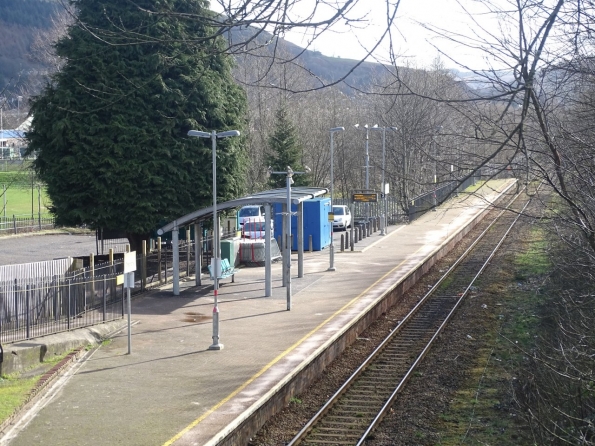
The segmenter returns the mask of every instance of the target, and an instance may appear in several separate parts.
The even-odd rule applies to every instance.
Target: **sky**
[[[486,8],[480,2],[473,0],[401,0],[397,13],[396,26],[393,30],[393,43],[398,53],[402,55],[401,64],[408,63],[418,67],[429,67],[439,54],[430,42],[442,48],[454,58],[475,68],[486,68],[485,53],[470,54],[469,50],[440,39],[422,27],[416,22],[423,22],[455,32],[468,33],[472,26],[470,17],[463,10],[462,5],[475,15],[472,16],[490,28],[490,24],[484,13]],[[356,31],[338,27],[332,32],[327,32],[318,38],[310,48],[328,56],[355,59],[360,59],[366,56],[366,49],[370,49],[386,28],[386,0],[359,0],[356,7],[350,14],[352,18],[366,17]],[[286,39],[301,46],[305,46],[309,38],[298,32],[292,32],[285,35]],[[377,49],[375,53],[376,57],[369,60],[387,63],[387,49],[386,45]],[[301,0],[293,12],[298,17],[301,9],[308,12],[312,9],[312,0]],[[455,68],[456,64],[441,56],[446,68]],[[393,4],[395,0],[388,0]],[[497,26],[492,23],[491,28]]]

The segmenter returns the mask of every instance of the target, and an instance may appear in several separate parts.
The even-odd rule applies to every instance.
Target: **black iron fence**
[[[379,197],[377,202],[366,203],[360,202],[354,202],[349,198],[337,198],[333,199],[333,205],[340,205],[353,206],[353,220],[365,220],[367,216],[369,219],[378,218],[385,213],[387,217],[387,224],[396,224],[402,222],[406,216],[406,215],[401,208],[396,197],[389,195],[383,198],[378,194]]]
[[[81,276],[73,278],[44,278],[33,281],[20,281],[16,278],[10,285],[5,283],[0,294],[0,343],[9,343],[84,327],[121,318],[124,313],[123,287],[116,284],[116,273],[92,277]]]

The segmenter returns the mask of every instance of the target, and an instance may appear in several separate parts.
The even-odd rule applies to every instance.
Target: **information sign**
[[[131,251],[133,252],[128,252],[124,253],[124,273],[128,273],[136,271],[136,251]]]
[[[378,200],[378,194],[375,192],[362,192],[358,193],[353,193],[352,200],[355,202],[377,202]]]

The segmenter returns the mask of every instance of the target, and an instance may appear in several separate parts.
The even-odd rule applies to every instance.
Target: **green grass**
[[[541,229],[535,228],[531,231],[530,239],[531,243],[526,251],[517,255],[515,262],[517,269],[516,275],[517,280],[523,280],[528,276],[538,276],[544,274],[549,271],[551,264],[547,254],[547,243]]]
[[[547,297],[535,291],[535,287],[552,266],[547,255],[547,244],[543,230],[534,227],[524,241],[523,245],[510,260],[514,267],[505,274],[501,273],[501,280],[488,284],[480,279],[479,287],[485,296],[494,296],[497,309],[493,327],[487,324],[482,346],[478,350],[476,362],[468,371],[468,381],[456,392],[447,411],[440,415],[441,426],[439,444],[443,446],[460,445],[484,445],[515,446],[521,444],[532,444],[528,429],[520,418],[511,416],[511,400],[510,384],[518,367],[525,360],[523,352],[531,348],[535,336],[539,331],[539,318],[536,314],[537,310]]]
[[[41,375],[27,379],[11,377],[0,379],[0,423],[3,422],[14,413],[14,411],[18,408],[25,402],[28,395],[35,386],[41,377]]]
[[[61,355],[56,355],[49,360],[44,362],[42,367],[35,369],[35,376],[31,376],[29,371],[26,377],[21,374],[17,373],[0,377],[0,423],[2,423],[14,413],[27,399],[29,395],[45,372],[66,357],[68,353]]]
[[[477,181],[474,185],[470,185],[470,186],[466,188],[464,192],[468,193],[472,193],[475,192],[483,186],[486,182],[487,181],[481,180],[479,181]]]
[[[32,200],[33,202],[33,214],[37,215],[40,210],[42,214],[48,213],[47,206],[51,203],[43,187],[38,190],[36,186],[33,191],[33,198],[31,188],[22,188],[13,186],[6,190],[6,209],[4,209],[4,201],[3,188],[0,188],[0,216],[10,217],[13,215],[31,215],[32,209]],[[40,200],[38,197],[38,191],[40,195]]]

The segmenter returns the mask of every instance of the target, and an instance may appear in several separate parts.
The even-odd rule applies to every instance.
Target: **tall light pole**
[[[387,193],[385,185],[385,158],[386,136],[386,130],[389,129],[393,130],[397,130],[397,127],[380,127],[374,126],[371,130],[382,130],[382,161],[381,184],[381,189],[383,204],[382,208],[381,229],[380,235],[385,235],[386,219],[386,193]]]
[[[330,129],[330,209],[332,214],[333,212],[334,184],[334,174],[333,176],[334,162],[333,155],[334,151],[333,136],[335,132],[344,131],[344,127],[336,127]],[[329,250],[329,254],[330,258],[328,271],[335,271],[334,262],[334,255],[333,232],[333,222],[330,222],[331,237]]]
[[[220,267],[220,262],[219,229],[217,213],[216,165],[216,142],[217,138],[221,138],[239,136],[240,132],[236,130],[225,131],[218,133],[213,130],[211,133],[193,130],[189,130],[188,136],[204,138],[210,138],[212,142],[212,158],[213,200],[213,253],[211,269],[213,273],[214,289],[213,327],[213,336],[212,334],[213,343],[209,346],[209,350],[221,350],[224,346],[219,341],[219,320],[218,297],[218,291],[219,285],[218,278]],[[201,274],[198,270],[195,274]]]
[[[432,136],[434,147],[434,178],[433,201],[433,207],[432,211],[436,211],[437,203],[437,198],[436,194],[437,190],[437,151],[436,134],[439,134],[442,128],[442,126],[436,126],[434,135]]]
[[[291,300],[292,296],[291,285],[291,249],[292,251],[291,242],[291,186],[294,182],[292,178],[294,174],[307,174],[311,169],[304,165],[305,171],[301,172],[293,171],[291,167],[287,166],[286,171],[273,171],[271,167],[268,168],[267,175],[276,174],[286,175],[287,200],[286,201],[287,211],[285,217],[286,224],[285,225],[286,230],[285,237],[285,247],[286,247],[283,258],[284,262],[284,268],[283,273],[285,277],[287,304],[287,311],[291,310]]]
[[[369,191],[369,130],[370,128],[368,124],[366,124],[363,126],[366,130],[366,134],[365,155],[365,167],[366,171],[365,178],[365,189]],[[368,203],[365,203],[366,215],[366,221],[370,220],[369,219],[369,207]],[[359,129],[359,124],[355,124],[354,127]],[[377,128],[377,125],[375,125],[371,128]]]

